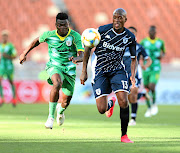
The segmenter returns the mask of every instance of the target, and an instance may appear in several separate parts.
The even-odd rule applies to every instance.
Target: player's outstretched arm
[[[132,84],[132,88],[136,87],[135,86],[136,80],[135,82],[135,77],[137,69],[137,64],[138,66],[136,55],[135,58],[131,58],[132,62],[131,60],[131,77],[130,77]]]
[[[39,37],[37,38],[30,44],[28,48],[25,49],[23,53],[19,56],[20,64],[21,64],[26,61],[26,57],[29,52],[34,48],[38,46],[40,44],[39,39]]]
[[[81,84],[85,85],[85,81],[86,81],[88,77],[87,72],[87,66],[90,54],[91,50],[90,48],[85,46],[84,56],[83,61],[83,67],[82,72],[80,78]]]

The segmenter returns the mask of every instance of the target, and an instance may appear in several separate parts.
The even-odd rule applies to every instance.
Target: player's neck
[[[5,41],[1,43],[6,44],[9,43],[7,42],[9,41]]]
[[[153,37],[148,37],[152,40],[155,40],[156,38],[154,35]]]
[[[64,37],[68,34],[69,30],[68,30],[66,34],[62,34],[57,30],[58,35],[61,35],[59,36]]]
[[[124,31],[124,27],[123,27],[119,29],[117,29],[113,28],[116,33],[119,34],[123,32]]]

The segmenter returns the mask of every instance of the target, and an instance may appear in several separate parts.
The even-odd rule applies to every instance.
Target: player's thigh
[[[105,96],[102,96],[96,99],[96,103],[98,111],[102,114],[104,114],[107,110],[108,107],[107,102],[107,96],[103,95]]]
[[[61,76],[57,73],[56,73],[52,75],[51,79],[53,83],[53,86],[59,88],[63,87],[62,86],[62,81]]]
[[[150,80],[150,72],[148,72],[144,71],[143,74],[143,82],[144,86],[148,86],[148,85],[150,82],[149,78]]]
[[[153,71],[150,76],[150,80],[149,83],[153,84],[157,84],[159,80],[160,76],[160,71]]]
[[[112,90],[113,90],[117,97],[119,105],[121,106],[119,107],[126,108],[128,105],[128,98],[129,88],[128,81],[128,77],[127,73],[123,70],[119,70],[117,71],[113,74],[111,80],[110,78],[111,86]]]
[[[128,77],[127,73],[123,70],[117,70],[119,71],[115,71],[111,77],[110,80],[111,88],[114,92],[115,93],[121,91],[123,91],[129,93]]]
[[[128,98],[130,103],[136,103],[137,101],[138,92],[138,88],[136,87],[130,89],[130,95],[129,93]]]
[[[95,98],[96,99],[100,98],[101,97],[106,96],[112,92],[112,91],[109,79],[107,76],[103,75],[101,76],[99,76],[94,79],[94,83],[92,85]]]
[[[8,71],[7,71],[6,75],[10,83],[13,84],[14,75],[14,71],[12,70]]]
[[[62,74],[64,75],[64,80],[62,86],[62,92],[67,96],[71,96],[71,98],[74,92],[75,82],[75,80],[76,76],[74,75],[71,76],[66,74]]]
[[[46,67],[46,71],[49,76],[49,79],[47,80],[49,84],[57,86],[61,85],[59,86],[61,86],[64,79],[63,73],[62,72],[59,68],[55,67]]]

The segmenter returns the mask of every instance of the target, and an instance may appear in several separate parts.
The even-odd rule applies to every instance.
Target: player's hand
[[[143,70],[146,70],[148,68],[144,65],[141,66]]]
[[[26,56],[23,54],[22,54],[19,56],[20,64],[23,64],[26,60]]]
[[[78,63],[83,61],[83,58],[79,56],[77,57],[73,57],[73,56],[68,59],[73,62],[73,63],[78,65]]]
[[[135,77],[132,77],[131,75],[130,79],[132,84],[132,88],[136,87],[135,86],[135,82],[136,83]]]
[[[85,83],[88,77],[87,72],[88,71],[83,71],[85,72],[82,72],[80,77],[80,81],[82,85],[85,85]]]

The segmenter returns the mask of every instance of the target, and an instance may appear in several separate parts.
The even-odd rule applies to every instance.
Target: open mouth
[[[119,29],[120,25],[119,23],[115,23],[114,25],[117,29],[118,27]]]

